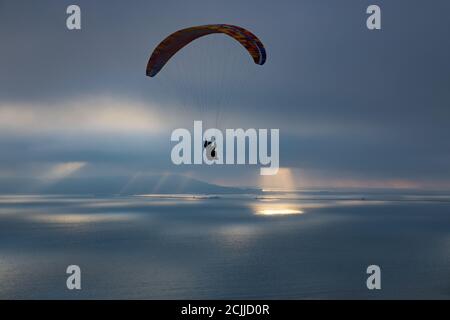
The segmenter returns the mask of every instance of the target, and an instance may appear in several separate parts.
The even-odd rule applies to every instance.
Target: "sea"
[[[450,299],[450,196],[443,193],[373,193],[326,191],[266,191],[261,194],[217,195],[150,195],[108,196],[8,195],[0,196],[0,299]],[[69,289],[66,282],[72,273],[67,273],[68,266],[79,266],[81,289]],[[368,289],[368,266],[379,266],[380,289]]]

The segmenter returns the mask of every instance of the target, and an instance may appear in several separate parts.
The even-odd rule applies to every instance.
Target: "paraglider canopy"
[[[231,37],[240,43],[249,53],[256,64],[263,65],[266,60],[266,51],[261,41],[251,32],[243,28],[234,25],[222,24],[215,24],[211,25],[207,25],[191,27],[177,31],[165,38],[154,50],[147,64],[146,75],[153,78],[175,54],[181,49],[196,39],[210,34],[219,33],[225,34]]]

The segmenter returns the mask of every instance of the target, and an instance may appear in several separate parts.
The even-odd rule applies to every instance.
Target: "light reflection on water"
[[[266,209],[262,209],[255,212],[255,214],[260,215],[290,215],[303,214],[304,212],[300,210],[285,208],[270,208]]]
[[[129,221],[137,218],[138,216],[132,213],[126,214],[108,214],[105,213],[101,214],[38,214],[30,215],[29,218],[34,221],[44,223],[72,224],[83,224],[105,222],[114,222]]]
[[[265,200],[259,200],[259,203],[254,204],[250,205],[255,215],[266,216],[275,216],[296,215],[304,214],[304,210],[300,209],[299,206],[298,201],[295,202],[291,201],[289,202],[272,199],[269,201]]]

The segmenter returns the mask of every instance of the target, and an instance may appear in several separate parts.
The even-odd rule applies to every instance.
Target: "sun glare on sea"
[[[255,215],[271,216],[292,215],[299,215],[305,213],[298,206],[287,203],[274,203],[271,202],[267,203],[260,203],[252,206],[252,210]]]
[[[291,209],[275,208],[273,209],[261,209],[256,211],[255,214],[260,215],[268,215],[266,216],[275,215],[292,215],[301,214],[305,213],[301,210]]]

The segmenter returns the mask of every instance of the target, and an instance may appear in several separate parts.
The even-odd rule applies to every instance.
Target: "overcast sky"
[[[190,175],[207,181],[230,185],[259,185],[259,166],[230,166],[226,167],[186,166],[175,167],[170,160],[170,133],[177,126],[192,128],[191,118],[203,113],[212,119],[220,114],[219,128],[280,128],[280,163],[284,170],[271,183],[280,187],[288,176],[296,187],[368,187],[450,188],[450,44],[448,40],[450,27],[450,2],[446,0],[422,1],[305,0],[285,1],[169,1],[49,1],[0,0],[0,184],[2,178],[31,177],[44,178],[90,175],[133,175],[139,172],[175,172]],[[248,28],[260,38],[266,47],[268,57],[265,66],[256,66],[245,51],[230,38],[215,36],[202,39],[179,54],[153,79],[145,76],[146,63],[154,47],[168,34],[185,27],[214,23],[229,23]],[[66,6],[77,3],[82,9],[82,31],[69,31],[66,27]],[[375,3],[382,8],[382,30],[370,31],[366,28],[366,7]]]

